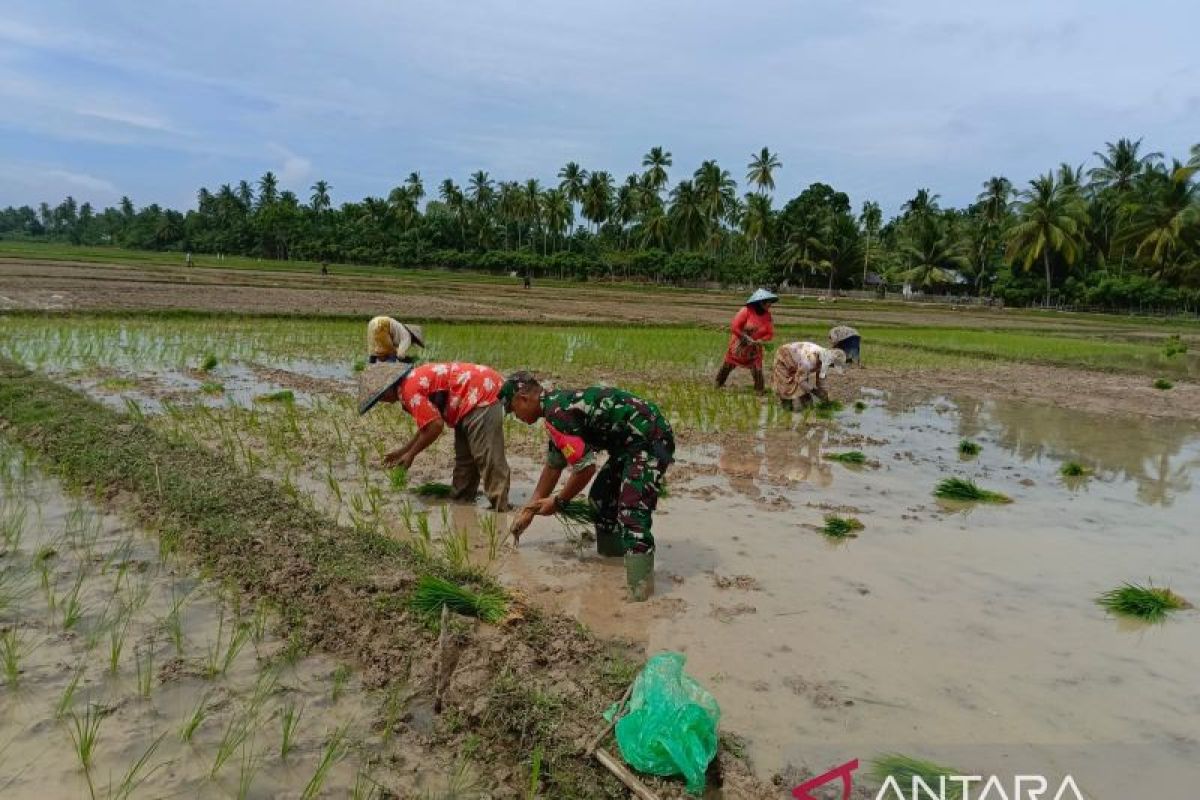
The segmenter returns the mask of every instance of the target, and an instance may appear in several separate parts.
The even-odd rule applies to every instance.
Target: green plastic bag
[[[705,788],[707,768],[718,749],[717,727],[721,712],[715,698],[684,672],[685,655],[674,652],[664,652],[652,657],[635,680],[627,707],[628,713],[616,722],[615,731],[621,757],[635,770],[661,776],[683,775],[689,793],[698,794]],[[611,720],[618,708],[615,704],[605,712],[606,719]]]

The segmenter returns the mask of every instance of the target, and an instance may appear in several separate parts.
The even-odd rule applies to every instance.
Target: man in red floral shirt
[[[481,479],[492,508],[507,510],[510,473],[504,450],[503,425],[504,411],[497,398],[504,378],[491,367],[465,362],[423,364],[416,368],[403,364],[376,364],[363,371],[360,378],[359,411],[365,413],[378,402],[400,403],[416,422],[417,431],[409,442],[384,456],[384,466],[410,467],[418,454],[430,446],[448,425],[455,430],[455,464],[452,482],[454,499],[471,501],[477,495]]]

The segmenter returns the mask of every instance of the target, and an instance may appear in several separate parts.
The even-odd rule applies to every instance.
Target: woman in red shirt
[[[731,326],[731,338],[722,364],[716,378],[716,386],[721,389],[735,367],[749,368],[752,372],[756,392],[761,395],[766,391],[763,370],[764,343],[773,339],[773,323],[769,307],[778,301],[778,296],[761,287],[751,295],[744,306],[734,317]]]

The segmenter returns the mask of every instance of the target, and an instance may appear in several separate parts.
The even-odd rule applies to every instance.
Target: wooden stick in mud
[[[434,673],[434,714],[440,713],[442,704],[442,696],[444,680],[445,650],[448,626],[448,605],[443,604],[440,620],[440,628],[438,649]]]
[[[601,742],[615,726],[621,715],[621,713],[632,692],[633,682],[627,688],[617,704],[617,708],[612,719],[591,741],[585,751],[585,756],[593,753]]]
[[[660,800],[659,796],[652,791],[641,782],[635,774],[606,751],[602,749],[596,749],[594,755],[598,761],[623,783],[634,795],[642,800]]]

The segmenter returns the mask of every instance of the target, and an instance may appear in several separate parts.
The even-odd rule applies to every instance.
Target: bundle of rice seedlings
[[[914,778],[921,781],[940,797],[946,800],[961,800],[963,783],[951,780],[953,776],[962,774],[957,770],[932,762],[898,754],[886,754],[872,761],[869,773],[872,778],[882,784],[891,778],[905,795],[909,792],[919,793],[913,789]],[[945,781],[945,793],[941,794],[941,783]],[[921,788],[920,793],[924,794],[925,790]]]
[[[594,525],[598,518],[598,508],[588,499],[573,499],[565,503],[563,508],[556,515],[561,522],[589,526]]]
[[[1134,618],[1149,622],[1162,622],[1169,612],[1192,608],[1192,604],[1168,588],[1157,588],[1152,585],[1144,586],[1130,583],[1126,583],[1119,587],[1104,593],[1095,601],[1111,613],[1122,616]]]
[[[867,405],[863,400],[859,400],[854,402],[854,409],[856,413],[860,413],[866,410]]]
[[[219,362],[216,356],[210,353],[205,356],[200,366],[200,371],[209,372],[216,368]]]
[[[1004,494],[979,488],[973,481],[959,478],[949,478],[941,481],[935,489],[934,494],[940,498],[950,500],[995,503],[1009,503],[1013,501]]]
[[[426,482],[415,487],[411,490],[419,496],[430,498],[445,498],[450,496],[453,492],[453,488],[447,484],[436,482]]]
[[[201,392],[206,394],[213,395],[222,394],[225,390],[224,384],[214,381],[206,381],[201,384],[200,389]]]
[[[1186,353],[1188,349],[1188,345],[1182,341],[1179,334],[1172,334],[1168,339],[1164,349],[1164,354],[1167,358],[1171,358],[1178,354]]]
[[[1173,383],[1165,378],[1159,378],[1154,381],[1153,387],[1160,390],[1169,390],[1173,388]]]
[[[500,593],[486,589],[474,592],[445,579],[430,575],[422,575],[410,603],[416,610],[430,614],[439,614],[444,604],[452,611],[463,615],[476,617],[488,623],[494,623],[502,620],[507,612],[507,602]]]
[[[981,445],[969,439],[965,438],[959,441],[958,448],[959,454],[963,456],[972,457],[978,455],[981,451]]]
[[[393,489],[397,491],[402,491],[407,488],[408,480],[407,470],[402,466],[395,466],[389,472],[389,482]]]
[[[858,465],[865,464],[867,460],[865,454],[860,451],[850,451],[839,453],[826,453],[824,457],[828,460],[849,464],[854,464]]]
[[[818,418],[827,419],[831,419],[837,413],[843,410],[843,405],[839,401],[833,400],[817,400],[812,407],[813,411]]]
[[[353,364],[353,372],[358,373],[364,371],[367,365],[366,359],[361,358],[356,360]]]
[[[1083,477],[1091,474],[1092,470],[1075,461],[1068,461],[1061,466],[1060,473],[1063,477]]]
[[[290,404],[294,402],[295,398],[294,394],[292,390],[286,389],[257,396],[255,399],[258,402],[273,402]]]
[[[864,525],[858,519],[851,517],[842,517],[835,515],[826,515],[825,524],[821,531],[830,539],[841,539],[858,536],[856,532],[863,529]]]

